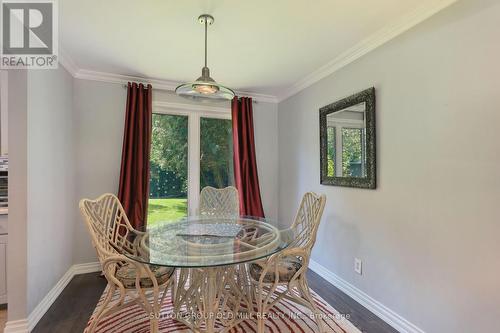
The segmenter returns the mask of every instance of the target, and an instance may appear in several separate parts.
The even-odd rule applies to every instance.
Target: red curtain
[[[152,119],[152,85],[146,87],[142,84],[132,83],[128,82],[127,101],[122,153],[121,169],[118,196],[131,223],[134,228],[140,228],[146,225],[147,208],[149,193],[149,176],[151,135]]]
[[[259,185],[257,166],[255,154],[254,132],[253,121],[252,99],[245,97],[235,97],[232,101],[232,122],[234,159],[234,172],[236,188],[238,189],[240,202],[240,214],[245,215],[259,217],[264,217]]]

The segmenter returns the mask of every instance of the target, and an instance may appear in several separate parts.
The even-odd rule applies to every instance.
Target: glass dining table
[[[211,333],[222,328],[223,332],[249,317],[254,309],[253,302],[254,292],[246,263],[262,260],[287,248],[295,238],[294,231],[280,226],[277,222],[270,219],[247,217],[230,217],[192,216],[182,220],[159,222],[147,227],[138,243],[138,252],[134,255],[127,255],[130,259],[144,264],[176,268],[172,288],[173,318],[183,323],[194,331]]]

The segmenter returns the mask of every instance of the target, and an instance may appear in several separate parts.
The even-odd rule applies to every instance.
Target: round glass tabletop
[[[294,239],[293,231],[289,229],[281,229],[275,221],[267,219],[249,217],[219,218],[200,216],[196,216],[173,222],[159,222],[147,227],[136,241],[137,247],[137,255],[127,254],[129,258],[143,263],[161,266],[176,267],[208,267],[230,265],[262,259],[286,248]]]

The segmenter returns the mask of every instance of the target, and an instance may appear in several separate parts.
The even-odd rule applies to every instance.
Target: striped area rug
[[[284,300],[273,308],[266,322],[266,333],[314,333],[318,332],[318,328],[315,322],[311,317],[311,313],[308,309],[288,300]],[[98,333],[145,333],[149,332],[149,317],[139,305],[133,305],[102,319],[99,324],[96,331]],[[348,321],[348,316],[341,315],[338,311],[333,308],[314,292],[312,291],[313,296],[319,308],[323,314],[323,319],[328,333],[362,333],[353,324]],[[161,311],[159,327],[161,333],[187,333],[192,331],[183,324],[172,319],[172,307],[170,295],[167,295]],[[256,322],[252,319],[248,319],[243,321],[230,331],[232,333],[245,333],[250,332],[257,333]],[[107,287],[93,312],[96,313],[108,291]],[[119,294],[117,291],[113,298],[118,298]]]

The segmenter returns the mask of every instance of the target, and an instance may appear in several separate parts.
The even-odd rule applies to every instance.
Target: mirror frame
[[[376,189],[376,137],[375,114],[375,89],[373,87],[323,107],[319,109],[320,139],[320,184],[327,185],[371,189]],[[364,102],[366,105],[365,113],[366,121],[366,177],[328,177],[327,140],[327,115]]]

